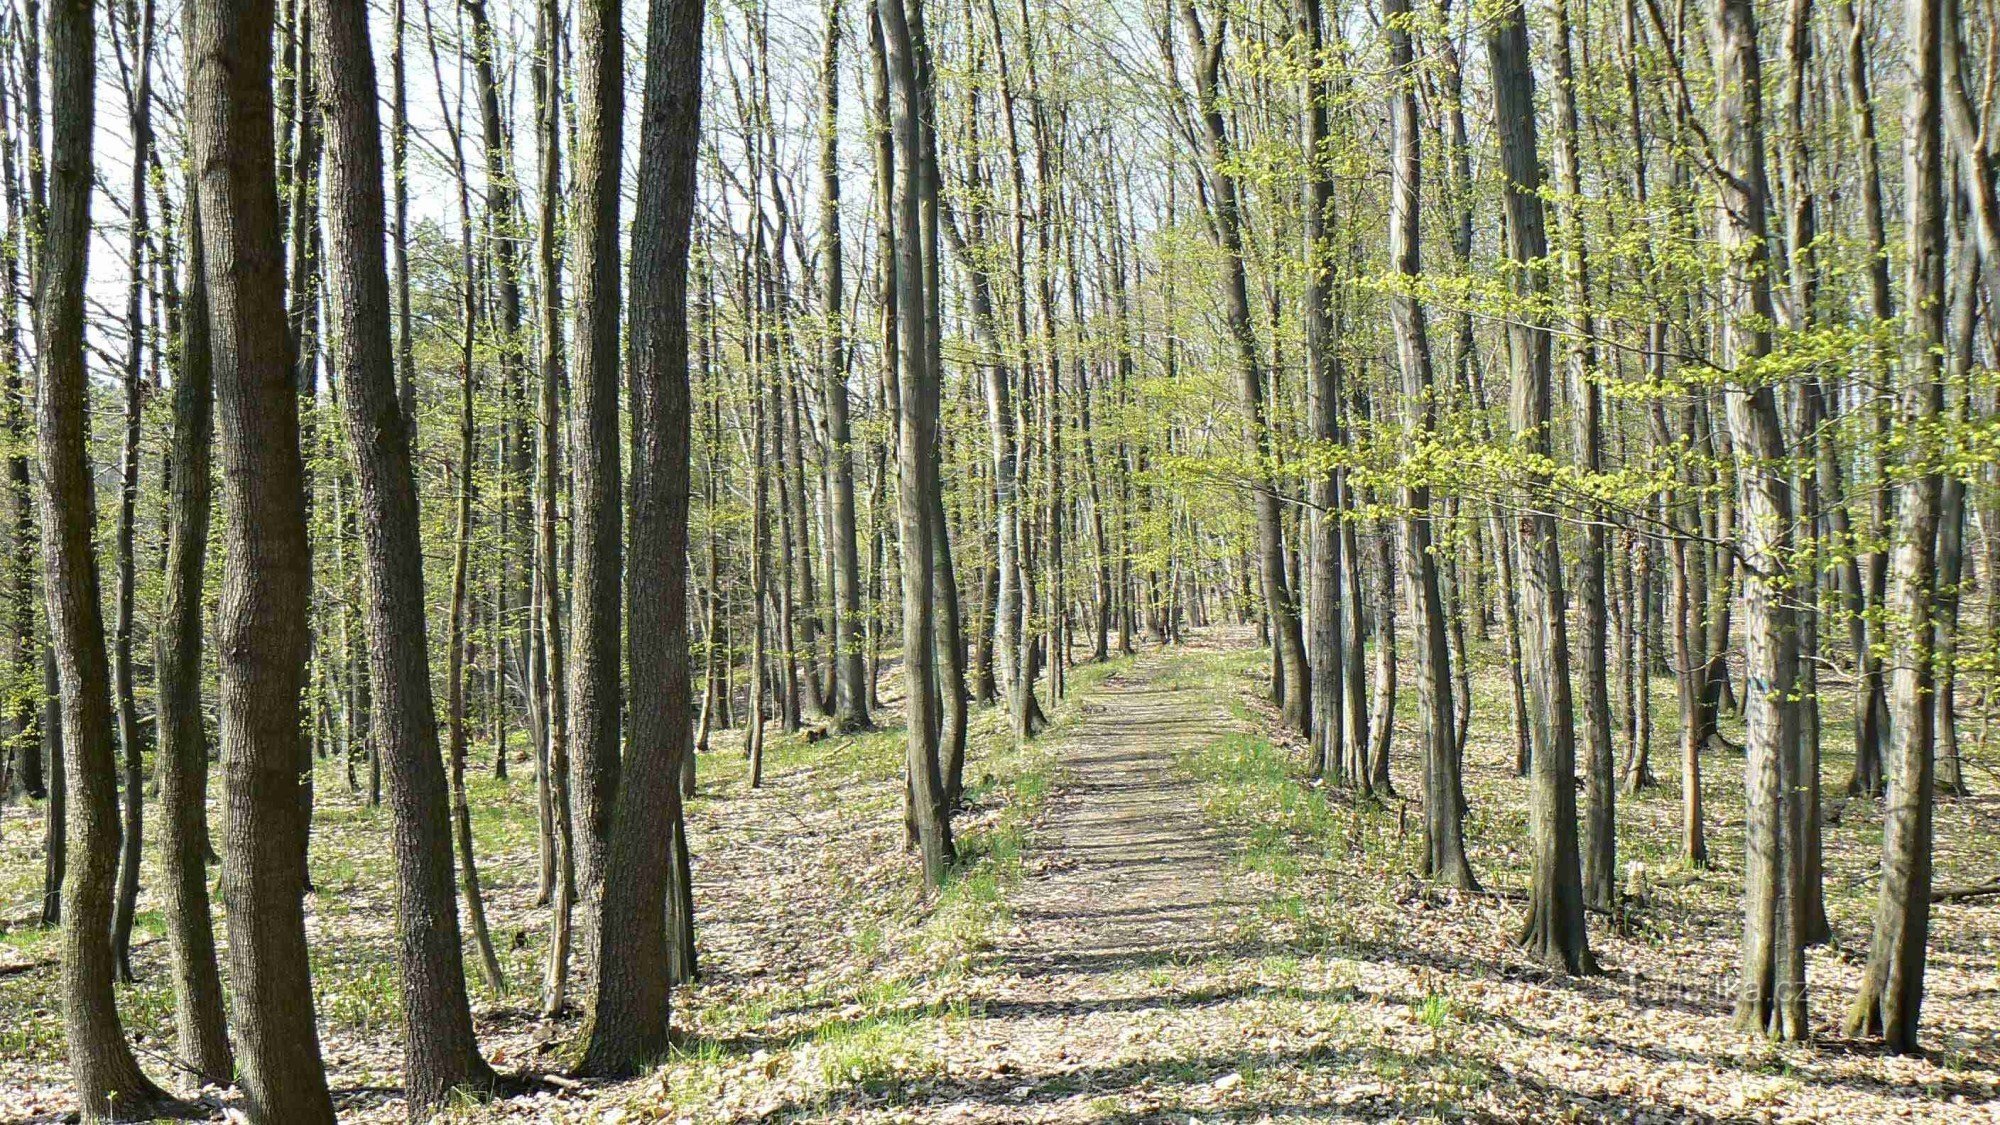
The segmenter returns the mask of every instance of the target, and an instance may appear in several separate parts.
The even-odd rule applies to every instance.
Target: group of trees
[[[2000,620],[2000,492],[1990,442],[2000,217],[1990,105],[2000,27],[1951,0],[1756,4],[1255,0],[1044,6],[826,0],[815,9],[609,0],[390,0],[386,11],[315,0],[189,0],[177,21],[148,0],[23,0],[0,19],[0,366],[7,445],[8,789],[47,796],[48,922],[62,922],[72,1069],[87,1119],[135,1115],[164,1100],[127,1047],[114,1000],[139,892],[150,752],[181,1059],[199,1076],[242,1081],[255,1120],[331,1120],[313,1016],[303,908],[315,783],[341,777],[392,824],[411,1106],[495,1085],[469,1018],[459,910],[490,988],[508,987],[486,932],[465,777],[476,744],[498,772],[533,763],[548,927],[542,1009],[585,1009],[584,1070],[621,1074],[663,1049],[670,983],[695,973],[693,894],[681,803],[716,732],[738,729],[758,785],[767,727],[870,728],[886,681],[902,685],[909,837],[930,886],[948,878],[973,705],[1003,705],[1014,737],[1033,737],[1072,665],[1233,614],[1262,622],[1279,712],[1328,784],[1387,794],[1400,674],[1415,670],[1425,876],[1473,891],[1462,775],[1480,653],[1497,649],[1519,771],[1532,776],[1535,867],[1522,943],[1556,968],[1592,972],[1586,912],[1617,906],[1617,796],[1654,784],[1654,677],[1673,681],[1687,863],[1708,863],[1701,776],[1740,711],[1748,797],[1741,1023],[1777,1037],[1807,1037],[1804,948],[1828,937],[1819,871],[1823,716],[1851,684],[1855,794],[1888,798],[1881,899],[1852,1028],[1913,1049],[1922,993],[1934,800],[1963,789],[1961,697],[1986,705]],[[218,967],[208,880],[209,702],[214,706],[229,956]]]

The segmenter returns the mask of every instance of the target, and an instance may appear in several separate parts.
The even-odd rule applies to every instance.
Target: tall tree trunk
[[[1886,251],[1886,223],[1867,50],[1869,30],[1857,13],[1855,0],[1839,0],[1835,7],[1837,28],[1845,42],[1843,75],[1846,109],[1858,164],[1859,207],[1863,225],[1869,316],[1881,324],[1894,318],[1889,257]],[[1885,674],[1880,653],[1883,637],[1876,611],[1884,607],[1889,558],[1883,549],[1855,544],[1845,579],[1852,590],[1847,598],[1856,650],[1855,761],[1848,792],[1878,797],[1884,790],[1882,767],[1886,714]],[[1875,495],[1864,530],[1870,543],[1882,543],[1891,532],[1887,524],[1889,497],[1893,490],[1884,471],[1872,491]],[[1870,405],[1878,450],[1886,437],[1886,405]],[[1887,356],[1871,356],[1871,360],[1886,364]]]
[[[871,724],[865,680],[863,621],[847,379],[845,284],[840,212],[839,127],[842,0],[828,0],[821,68],[821,118],[819,129],[821,290],[827,324],[820,373],[826,431],[830,502],[828,543],[833,569],[835,727],[844,731],[866,730]]]
[[[541,157],[537,227],[537,269],[540,283],[539,344],[537,566],[542,576],[540,614],[545,679],[548,687],[546,772],[554,833],[550,947],[544,979],[542,1005],[545,1018],[566,1010],[576,876],[571,778],[568,679],[565,657],[568,635],[563,626],[556,500],[564,485],[560,461],[562,354],[561,274],[557,230],[560,203],[561,95],[559,38],[563,22],[559,0],[543,0],[537,6],[535,83],[537,134]]]
[[[1606,514],[1601,504],[1585,503],[1577,583],[1581,609],[1581,674],[1583,691],[1584,763],[1587,802],[1582,860],[1586,904],[1608,912],[1617,905],[1616,829],[1615,810],[1617,784],[1607,677]],[[1561,235],[1568,285],[1569,358],[1575,408],[1575,446],[1582,473],[1593,476],[1603,471],[1603,405],[1599,382],[1596,317],[1591,307],[1590,275],[1583,218],[1583,177],[1571,24],[1567,0],[1555,3],[1555,92],[1558,109],[1557,181],[1561,200]]]
[[[225,790],[224,892],[228,902],[230,997],[251,1120],[310,1124],[334,1121],[318,1041],[303,914],[305,821],[299,770],[311,576],[298,417],[299,397],[285,325],[283,262],[273,156],[270,54],[272,11],[268,0],[221,0],[198,8],[190,52],[189,116],[193,165],[202,172],[198,194],[209,298],[227,549],[217,647],[222,668],[220,704]]]
[[[116,964],[110,931],[118,857],[118,828],[109,669],[93,540],[96,508],[88,455],[84,296],[90,234],[96,49],[93,5],[87,0],[56,0],[49,13],[51,82],[63,107],[52,136],[51,202],[35,277],[38,351],[37,406],[43,525],[43,559],[52,655],[59,674],[62,730],[68,741],[59,776],[66,795],[66,865],[61,876],[62,990],[70,1070],[84,1122],[146,1118],[167,1099],[140,1069],[123,1032],[112,988]]]
[[[1296,18],[1306,56],[1301,81],[1301,146],[1306,174],[1302,195],[1304,253],[1308,268],[1304,308],[1304,350],[1311,437],[1329,451],[1341,443],[1342,358],[1335,347],[1337,331],[1333,300],[1333,185],[1328,165],[1328,100],[1332,96],[1320,74],[1326,52],[1321,0],[1297,0]],[[1312,774],[1346,784],[1345,714],[1342,576],[1341,530],[1344,522],[1338,469],[1330,467],[1311,479],[1310,587],[1307,627],[1312,715]],[[1121,284],[1116,294],[1122,306],[1124,291]]]
[[[892,106],[890,138],[897,159],[890,193],[895,217],[894,293],[900,366],[897,389],[900,420],[898,428],[899,516],[903,593],[908,798],[927,887],[939,888],[955,858],[938,744],[941,715],[936,655],[934,508],[937,473],[938,381],[932,367],[929,333],[938,327],[931,319],[923,251],[921,210],[935,204],[935,185],[923,174],[924,108],[926,102],[910,20],[902,0],[877,0]]]
[[[1463,835],[1464,807],[1459,772],[1448,643],[1437,561],[1432,549],[1431,496],[1427,480],[1411,476],[1402,487],[1403,527],[1403,574],[1410,593],[1417,667],[1420,727],[1424,740],[1424,875],[1466,890],[1479,888],[1466,856]],[[1390,65],[1396,73],[1388,104],[1392,138],[1390,209],[1390,256],[1398,287],[1390,299],[1402,383],[1405,442],[1419,451],[1435,440],[1436,406],[1431,353],[1423,309],[1415,296],[1421,275],[1418,210],[1421,186],[1417,102],[1407,0],[1387,0],[1383,15],[1388,28]]]
[[[1734,449],[1745,461],[1735,473],[1742,491],[1747,690],[1745,922],[1737,1025],[1785,1040],[1807,1036],[1800,882],[1803,826],[1796,738],[1797,638],[1782,575],[1789,562],[1793,500],[1783,463],[1784,440],[1775,389],[1754,365],[1769,353],[1774,310],[1770,286],[1766,218],[1769,197],[1764,148],[1762,82],[1755,14],[1748,0],[1718,0],[1714,27],[1721,196],[1717,212],[1717,239],[1729,264],[1723,287],[1723,369],[1738,372],[1724,397]]]
[[[1941,110],[1942,39],[1959,14],[1954,0],[1906,0],[1905,31],[1911,77],[1904,113],[1908,256],[1905,298],[1913,326],[1903,362],[1910,381],[1904,407],[1913,446],[1905,456],[1919,470],[1902,486],[1898,500],[1893,612],[1901,633],[1889,696],[1894,735],[1883,836],[1882,878],[1866,972],[1846,1023],[1849,1035],[1879,1035],[1897,1054],[1915,1053],[1924,983],[1932,877],[1935,712],[1934,623],[1936,547],[1941,491],[1937,441],[1932,428],[1943,412],[1943,384],[1940,355],[1945,343],[1945,239]]]
[[[407,418],[391,349],[391,294],[384,258],[383,164],[373,57],[365,11],[333,0],[313,0],[322,40],[316,66],[327,131],[326,227],[333,367],[342,389],[361,534],[374,737],[390,791],[391,845],[396,863],[403,1007],[405,1087],[414,1117],[443,1103],[455,1089],[489,1089],[496,1079],[479,1052],[470,1016],[454,895],[445,772],[440,759],[429,661],[420,524]],[[454,770],[462,770],[462,730],[454,726]]]
[[[1530,467],[1522,509],[1515,517],[1523,595],[1523,661],[1531,697],[1534,862],[1529,909],[1520,934],[1522,945],[1547,964],[1576,974],[1596,972],[1586,932],[1577,838],[1574,717],[1566,629],[1566,601],[1556,520],[1550,509],[1548,472]],[[1502,173],[1507,255],[1514,265],[1511,292],[1525,307],[1509,319],[1507,339],[1512,380],[1511,424],[1531,462],[1545,461],[1551,454],[1551,342],[1537,307],[1545,297],[1547,252],[1528,35],[1523,7],[1511,0],[1487,26],[1487,45]]]
[[[207,296],[195,176],[188,177],[187,286],[175,376],[168,548],[159,647],[158,696],[158,760],[164,907],[170,951],[178,1054],[203,1082],[226,1085],[233,1073],[207,877],[210,843],[207,809],[209,746],[201,708],[204,582],[212,507],[213,408]]]
[[[133,176],[129,215],[128,347],[124,393],[125,422],[120,471],[120,502],[116,530],[116,612],[113,639],[113,678],[123,770],[123,809],[118,884],[112,926],[114,951],[121,980],[133,981],[130,954],[132,926],[137,907],[143,842],[144,780],[142,735],[137,712],[132,656],[136,567],[135,538],[145,385],[147,251],[150,237],[147,192],[152,141],[151,110],[154,9],[150,0],[140,0],[138,26],[131,29],[135,76],[129,92]]]
[[[528,570],[519,555],[522,533],[528,526],[521,488],[529,471],[528,448],[522,409],[526,383],[519,247],[523,234],[502,95],[497,43],[485,0],[463,0],[472,24],[473,65],[480,103],[486,187],[486,237],[493,276],[499,377],[503,417],[495,467],[497,534],[502,553],[496,564],[492,654],[494,673],[491,699],[496,777],[506,777],[508,720],[503,678],[511,649],[525,649],[528,635],[526,606]]]
[[[688,512],[690,472],[690,414],[687,307],[688,259],[699,129],[703,0],[653,0],[648,26],[630,293],[633,476],[631,496],[632,590],[628,636],[633,691],[632,740],[618,792],[597,934],[598,983],[582,1069],[591,1074],[628,1074],[662,1054],[668,1046],[670,963],[668,940],[669,886],[686,878],[675,862],[686,858],[679,776],[682,760],[692,752],[687,623]]]
[[[577,892],[589,919],[601,884],[613,799],[619,775],[622,533],[622,495],[619,425],[620,180],[624,75],[622,8],[615,0],[587,0],[578,6],[578,50],[572,227],[575,233],[574,330],[576,349],[572,407],[576,418],[573,469],[575,555],[570,653],[571,796],[575,809]]]

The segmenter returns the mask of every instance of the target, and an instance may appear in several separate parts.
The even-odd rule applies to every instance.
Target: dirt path
[[[1157,682],[1162,658],[1153,654],[1104,684],[1083,707],[1083,718],[1062,743],[1064,777],[1032,844],[1045,863],[1013,898],[1019,928],[1001,956],[1000,969],[1084,994],[1091,990],[1093,973],[1196,959],[1221,950],[1223,914],[1231,903],[1225,876],[1227,841],[1202,817],[1193,783],[1174,769],[1175,753],[1218,737],[1230,730],[1229,717],[1195,695]]]
[[[1204,694],[1163,683],[1166,655],[1148,654],[1094,691],[1059,746],[1063,776],[1031,840],[1030,876],[1008,897],[1016,924],[982,969],[985,996],[974,1008],[963,1039],[984,1055],[977,1074],[954,1076],[942,1105],[933,1102],[919,1120],[981,1122],[1062,1122],[1152,1120],[1150,1090],[1208,1082],[1224,1093],[1238,1081],[1226,1055],[1201,1050],[1205,1036],[1185,1036],[1190,1020],[1213,1021],[1230,997],[1214,976],[1244,950],[1233,941],[1232,917],[1250,904],[1230,866],[1230,840],[1204,820],[1195,784],[1176,768],[1175,756],[1234,730],[1231,717]]]

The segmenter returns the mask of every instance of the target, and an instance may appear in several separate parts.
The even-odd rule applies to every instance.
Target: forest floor
[[[1566,979],[1525,958],[1511,942],[1527,877],[1527,781],[1514,776],[1504,675],[1482,663],[1467,761],[1470,857],[1490,894],[1464,896],[1418,882],[1411,715],[1397,725],[1397,798],[1366,802],[1298,781],[1301,749],[1279,738],[1259,693],[1263,661],[1242,632],[1216,631],[1187,646],[1076,669],[1049,734],[1016,747],[992,711],[975,721],[967,810],[957,818],[961,873],[942,894],[924,897],[900,838],[900,730],[816,743],[776,739],[763,788],[751,791],[733,741],[702,757],[701,795],[690,807],[703,981],[675,993],[678,1049],[653,1076],[614,1085],[532,1080],[529,1093],[455,1111],[464,1122],[1233,1122],[1413,1119],[1711,1121],[2000,1120],[2000,899],[1935,907],[1921,1058],[1893,1058],[1837,1034],[1866,946],[1881,830],[1874,802],[1829,800],[1827,896],[1839,944],[1810,955],[1814,1045],[1778,1046],[1732,1031],[1728,1014],[1740,920],[1742,761],[1726,750],[1704,757],[1712,869],[1693,873],[1678,862],[1679,802],[1667,681],[1657,683],[1655,758],[1662,784],[1619,804],[1620,860],[1646,865],[1650,895],[1590,924],[1601,976]],[[398,1016],[383,819],[322,764],[310,920],[326,1057],[344,1122],[400,1121]],[[519,764],[511,781],[477,778],[473,797],[492,926],[514,993],[473,985],[481,1041],[502,1071],[559,1075],[578,1025],[532,1015],[547,913],[537,907],[533,780]],[[57,1121],[68,1108],[51,936],[17,922],[0,943],[0,1123]],[[1938,884],[1976,883],[1996,873],[2000,799],[1987,795],[1939,804]],[[140,915],[139,984],[120,987],[122,1006],[148,1068],[165,1077],[172,1033],[157,915]],[[0,903],[12,920],[27,911],[39,869],[39,820],[13,808],[0,826]],[[1967,769],[1974,790],[2000,791],[2000,753],[1979,749]],[[1844,721],[1828,716],[1828,792],[1845,779]]]

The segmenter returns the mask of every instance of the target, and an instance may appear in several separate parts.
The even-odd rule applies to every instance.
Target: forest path
[[[1237,958],[1255,953],[1240,942],[1234,919],[1255,901],[1232,864],[1233,840],[1203,816],[1198,783],[1181,769],[1176,756],[1241,729],[1214,693],[1176,683],[1171,652],[1149,651],[1089,694],[1077,722],[1058,737],[1059,778],[1027,848],[1030,875],[1007,895],[1014,925],[981,966],[984,987],[963,1035],[982,1049],[984,1075],[953,1075],[942,1098],[919,1118],[926,1121],[1051,1123],[1167,1120],[1164,1102],[1185,1104],[1192,1084],[1197,1102],[1211,1086],[1220,1097],[1238,1083],[1237,1054],[1246,1030],[1236,1024],[1229,970]],[[1250,642],[1220,631],[1196,643],[1235,648]]]
[[[1222,951],[1223,914],[1228,905],[1228,840],[1203,818],[1195,783],[1176,767],[1175,755],[1231,732],[1231,717],[1202,694],[1162,681],[1166,656],[1152,652],[1099,687],[1082,706],[1082,718],[1062,740],[1062,777],[1033,838],[1032,850],[1049,859],[1011,898],[1019,928],[1003,951],[999,968],[1087,994],[1103,971],[1185,961]]]

